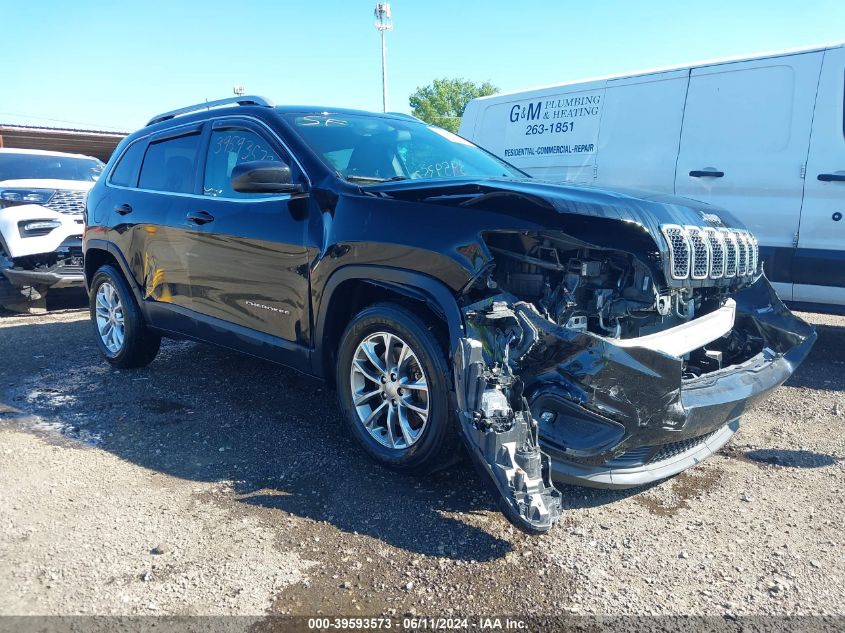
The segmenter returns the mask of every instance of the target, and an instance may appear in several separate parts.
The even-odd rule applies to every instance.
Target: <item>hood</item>
[[[91,181],[65,180],[55,179],[18,179],[10,180],[0,181],[0,188],[42,189],[84,191],[88,191],[94,186],[95,182]]]
[[[574,185],[530,179],[498,178],[451,180],[406,180],[367,186],[365,191],[378,195],[433,203],[475,205],[485,198],[501,198],[511,196],[560,213],[637,223],[657,238],[660,234],[660,225],[667,224],[720,227],[744,229],[744,225],[725,209],[697,201],[663,194],[624,190],[611,190],[581,185]]]

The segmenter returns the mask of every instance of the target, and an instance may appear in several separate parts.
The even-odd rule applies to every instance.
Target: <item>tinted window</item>
[[[110,180],[112,184],[123,186],[133,187],[137,186],[138,178],[141,162],[143,156],[144,142],[135,142],[125,151],[113,171]]]
[[[80,157],[46,154],[30,154],[10,152],[0,152],[0,181],[20,179],[50,179],[88,181],[96,181],[105,166],[102,162],[94,158]]]
[[[145,156],[140,176],[139,187],[143,189],[181,193],[192,193],[194,189],[194,179],[196,171],[197,159],[201,136],[197,133],[150,143]]]
[[[287,117],[303,140],[340,175],[351,181],[365,183],[396,179],[455,179],[465,177],[495,177],[524,175],[516,169],[466,140],[439,128],[416,121],[387,117],[345,114],[292,115]]]
[[[231,187],[230,178],[234,167],[240,163],[252,161],[279,161],[277,153],[269,142],[254,132],[241,128],[228,128],[213,131],[206,160],[203,190],[204,195],[219,197],[253,197],[257,195],[273,195],[235,192]]]

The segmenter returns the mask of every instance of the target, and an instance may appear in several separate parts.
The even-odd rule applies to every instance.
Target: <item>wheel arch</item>
[[[86,290],[90,290],[90,285],[97,270],[106,264],[113,264],[119,269],[134,295],[139,305],[143,307],[142,294],[133,277],[129,271],[129,267],[121,252],[116,249],[113,244],[105,240],[89,240],[84,246],[84,262],[85,284]]]
[[[450,357],[463,333],[463,323],[456,299],[451,290],[439,280],[421,273],[404,269],[370,265],[354,265],[344,267],[334,272],[325,285],[316,311],[315,326],[315,352],[312,359],[312,368],[315,375],[331,380],[332,372],[327,370],[331,367],[340,337],[349,321],[361,309],[379,301],[394,299],[420,306],[435,324],[443,324],[440,333],[447,357]]]

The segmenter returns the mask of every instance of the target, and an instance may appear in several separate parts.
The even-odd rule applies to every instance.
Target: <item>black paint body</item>
[[[419,302],[444,320],[451,357],[465,331],[461,294],[490,268],[493,258],[483,236],[490,231],[556,232],[588,245],[630,253],[647,266],[659,288],[729,285],[731,280],[677,281],[666,273],[668,254],[659,226],[666,224],[743,228],[729,213],[701,203],[672,197],[608,191],[521,179],[413,180],[360,186],[344,181],[303,144],[284,119],[285,112],[326,113],[323,108],[241,106],[179,117],[143,129],[123,140],[88,199],[84,246],[88,281],[101,261],[116,261],[126,275],[149,324],[166,335],[194,338],[279,362],[320,378],[329,377],[339,324],[332,320],[365,284]],[[755,301],[774,308],[774,315],[760,316],[761,326],[771,333],[773,356],[764,359],[769,373],[745,367],[718,379],[682,386],[680,361],[656,354],[639,359],[636,352],[545,324],[543,355],[524,359],[526,385],[556,385],[588,415],[602,408],[619,410],[620,433],[592,452],[597,463],[627,447],[673,441],[678,435],[689,436],[739,417],[746,403],[786,379],[811,346],[815,335],[771,296],[764,277],[739,306],[754,320]],[[127,146],[184,130],[197,130],[207,147],[211,128],[226,121],[260,132],[280,155],[289,157],[304,191],[260,200],[228,200],[203,196],[201,167],[190,194],[166,194],[109,185],[109,175]],[[185,218],[203,211],[214,220],[200,225]],[[116,210],[125,204],[132,210],[124,215]],[[624,396],[608,388],[622,384]]]

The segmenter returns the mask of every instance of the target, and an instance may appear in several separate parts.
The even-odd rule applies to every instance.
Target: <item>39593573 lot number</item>
[[[389,630],[395,627],[391,618],[383,617],[356,618],[309,618],[307,624],[308,630]],[[406,617],[395,623],[397,629],[408,631],[433,630],[464,630],[469,628],[468,618],[416,617]]]
[[[350,618],[309,618],[307,622],[307,626],[309,630],[386,630],[393,628],[393,623],[391,619],[386,617],[354,617]]]
[[[574,121],[562,121],[546,124],[530,124],[526,126],[525,135],[533,135],[557,133],[566,133],[574,130]]]

